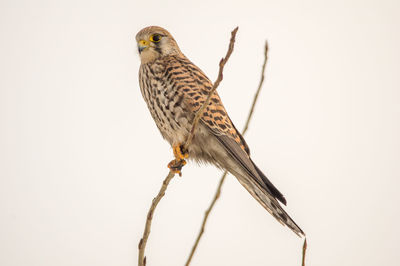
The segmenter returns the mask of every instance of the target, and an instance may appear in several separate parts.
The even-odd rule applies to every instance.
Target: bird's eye
[[[155,42],[159,42],[161,39],[162,38],[161,35],[157,34],[153,34],[155,35],[150,36],[150,41]]]

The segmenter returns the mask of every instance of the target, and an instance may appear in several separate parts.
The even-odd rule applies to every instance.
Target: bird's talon
[[[173,150],[175,158],[178,160],[183,160],[188,158],[189,156],[188,152],[184,149],[183,145],[175,145],[174,147],[173,145]]]
[[[182,154],[183,159],[187,159],[189,156],[189,154],[187,150],[182,146],[184,145],[180,146],[181,156]],[[185,163],[186,165],[186,162]]]

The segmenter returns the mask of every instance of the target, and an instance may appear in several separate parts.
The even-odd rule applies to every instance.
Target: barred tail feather
[[[260,186],[252,177],[241,175],[236,175],[237,179],[260,204],[279,222],[283,225],[287,226],[295,233],[299,236],[305,236],[305,234],[302,230],[293,220],[280,205],[278,201],[272,196],[262,188]]]

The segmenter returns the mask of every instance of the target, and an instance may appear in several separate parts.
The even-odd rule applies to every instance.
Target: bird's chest
[[[188,131],[189,126],[188,124],[189,114],[184,111],[183,100],[183,96],[179,90],[175,87],[173,82],[168,81],[167,77],[164,76],[164,68],[160,66],[141,66],[139,74],[139,81],[142,94],[144,99],[153,118],[163,137],[169,141],[171,145],[185,141]]]

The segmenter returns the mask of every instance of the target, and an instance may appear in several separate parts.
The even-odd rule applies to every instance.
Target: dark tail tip
[[[285,198],[281,192],[274,186],[262,172],[256,165],[252,160],[252,162],[257,172],[260,176],[264,182],[264,183],[270,191],[273,196],[283,204],[286,206],[287,202]]]

